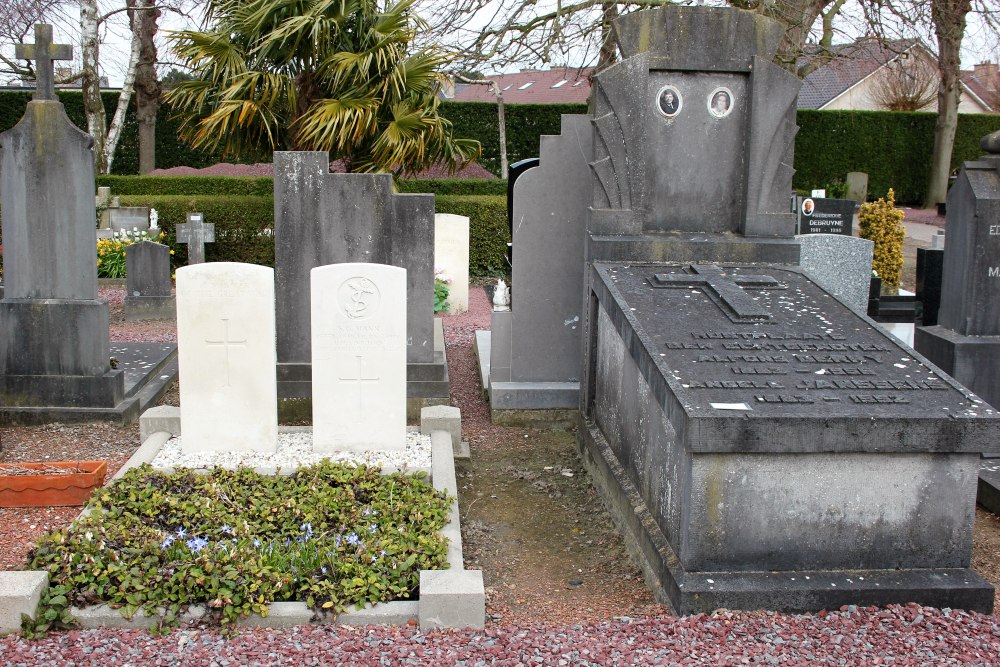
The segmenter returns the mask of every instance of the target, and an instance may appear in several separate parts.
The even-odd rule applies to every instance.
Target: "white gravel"
[[[166,442],[151,463],[154,468],[160,469],[182,467],[197,469],[215,467],[233,468],[241,466],[255,468],[276,468],[285,471],[316,463],[324,459],[333,461],[377,466],[388,472],[400,470],[429,469],[431,465],[431,441],[429,435],[422,435],[414,429],[407,429],[405,449],[396,451],[373,450],[318,453],[313,451],[311,430],[306,428],[289,432],[279,432],[276,452],[211,452],[181,453],[181,436],[173,437]]]

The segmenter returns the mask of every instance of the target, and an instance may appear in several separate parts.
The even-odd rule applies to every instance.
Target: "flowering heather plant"
[[[151,233],[134,227],[132,231],[114,232],[111,238],[98,239],[96,244],[98,278],[122,278],[126,276],[126,250],[128,246],[145,241],[161,242],[165,237],[165,233],[161,231]]]
[[[417,590],[420,570],[446,567],[447,541],[439,534],[447,519],[449,499],[418,476],[383,475],[375,468],[322,462],[286,476],[262,476],[249,469],[213,469],[208,475],[180,469],[170,474],[155,472],[148,465],[133,469],[109,486],[97,491],[91,501],[92,512],[60,531],[44,535],[33,550],[28,567],[49,571],[50,587],[41,600],[37,621],[25,620],[25,631],[31,636],[74,624],[69,607],[108,603],[128,618],[140,610],[166,609],[164,625],[170,627],[189,604],[206,604],[215,620],[228,628],[239,618],[255,613],[265,615],[270,602],[298,600],[319,611],[339,612],[353,605],[408,598]]]

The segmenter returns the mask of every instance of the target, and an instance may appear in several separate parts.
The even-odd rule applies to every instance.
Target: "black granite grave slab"
[[[799,197],[797,201],[798,221],[797,219],[798,234],[831,234],[852,235],[853,215],[857,203],[853,200],[810,197]]]
[[[580,438],[584,455],[622,525],[627,526],[633,550],[646,573],[680,614],[722,606],[802,611],[846,604],[880,604],[909,601],[989,610],[992,606],[992,588],[969,568],[979,456],[1000,436],[1000,413],[792,267],[598,263],[592,277],[590,360]]]

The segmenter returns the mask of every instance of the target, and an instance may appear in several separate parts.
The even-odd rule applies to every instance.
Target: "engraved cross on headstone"
[[[356,382],[358,385],[358,405],[359,409],[358,413],[359,419],[363,414],[363,394],[362,387],[364,382],[378,382],[381,378],[378,377],[368,378],[363,377],[363,356],[357,355],[355,358],[357,359],[358,369],[357,377],[338,377],[339,380],[346,382]]]
[[[734,322],[757,322],[770,320],[773,314],[762,308],[744,289],[784,289],[784,285],[772,277],[765,275],[741,275],[728,272],[716,265],[689,265],[688,269],[693,273],[663,274],[655,274],[650,282],[656,288],[702,287],[723,309]]]
[[[178,243],[188,244],[188,265],[203,263],[205,259],[204,243],[215,243],[215,223],[204,223],[202,213],[188,213],[187,222],[176,225],[176,238]]]
[[[230,340],[229,325],[229,320],[226,318],[220,318],[224,326],[224,333],[223,340],[210,340],[206,339],[205,343],[211,347],[223,346],[225,354],[225,368],[226,382],[225,387],[231,387],[229,350],[231,346],[247,347],[247,341],[245,337],[243,340]]]
[[[52,44],[52,26],[45,24],[35,24],[35,44],[15,44],[15,58],[25,60],[32,60],[36,62],[35,68],[36,89],[32,100],[55,100],[54,75],[54,69],[53,60],[72,60],[72,45]]]

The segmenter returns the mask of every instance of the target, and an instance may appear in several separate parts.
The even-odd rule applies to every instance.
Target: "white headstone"
[[[388,450],[406,448],[406,270],[398,267],[366,263],[345,263],[316,267],[311,270],[313,441],[315,451],[383,449]]]
[[[457,314],[467,312],[469,304],[469,217],[445,213],[435,215],[435,237],[434,254],[435,272],[441,270],[450,277],[448,298],[449,312]]]
[[[257,265],[219,262],[180,267],[176,272],[176,290],[182,450],[186,453],[204,451],[275,451],[277,441],[277,409],[274,286],[273,269]]]

